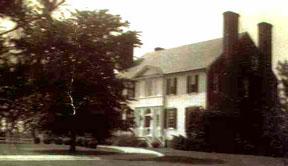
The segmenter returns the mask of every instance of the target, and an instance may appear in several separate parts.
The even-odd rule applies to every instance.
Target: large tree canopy
[[[129,23],[122,21],[120,16],[109,14],[107,10],[101,10],[99,11],[79,11],[73,12],[71,17],[58,19],[54,18],[50,15],[42,16],[36,19],[29,19],[22,24],[16,21],[17,25],[21,25],[21,34],[16,38],[7,40],[3,39],[1,50],[3,50],[0,59],[0,74],[1,80],[6,80],[0,83],[1,103],[0,114],[14,122],[20,119],[26,122],[30,126],[53,131],[57,133],[65,134],[69,134],[75,143],[75,135],[87,132],[91,133],[99,139],[109,136],[109,132],[113,129],[121,127],[121,121],[120,110],[125,105],[126,101],[121,92],[123,88],[123,80],[116,77],[115,71],[126,55],[127,48],[139,46],[140,42],[135,31],[123,31],[128,28]],[[6,16],[14,18],[18,16],[8,13]],[[50,2],[57,6],[57,1],[48,1]],[[74,143],[71,150],[75,150]]]

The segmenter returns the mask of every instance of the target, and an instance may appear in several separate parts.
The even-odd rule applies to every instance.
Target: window
[[[166,91],[167,95],[171,95],[172,94],[176,95],[177,93],[177,78],[168,78],[166,81]]]
[[[177,109],[175,108],[171,109],[166,109],[166,117],[167,115],[166,124],[168,125],[165,125],[169,128],[173,128],[176,129],[177,127]]]
[[[198,92],[199,76],[197,75],[189,76],[191,75],[187,76],[187,93],[196,93]]]
[[[219,77],[219,75],[218,74],[214,74],[213,77],[213,90],[216,94],[217,93],[220,91],[219,85],[219,80],[220,82]]]
[[[122,94],[128,98],[134,98],[135,96],[135,83],[130,81],[129,82],[125,82],[124,84],[125,88],[123,92],[124,93]]]
[[[245,98],[249,97],[249,88],[250,84],[249,86],[249,80],[248,79],[244,79],[243,82],[243,91],[244,91],[243,95]]]
[[[251,59],[251,66],[252,70],[255,70],[253,71],[258,70],[259,66],[259,61],[258,57],[254,56],[252,56]]]

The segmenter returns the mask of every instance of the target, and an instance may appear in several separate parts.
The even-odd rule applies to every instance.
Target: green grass
[[[170,163],[182,165],[180,164],[222,164],[225,162],[221,160],[209,159],[203,159],[187,157],[179,156],[173,156],[155,157],[154,155],[144,154],[124,154],[117,151],[105,148],[89,149],[87,148],[77,147],[77,152],[73,154],[69,152],[69,145],[60,145],[48,144],[50,145],[42,144],[0,144],[0,155],[74,155],[78,156],[81,155],[92,156],[96,156],[102,159],[97,161],[91,160],[83,161],[79,160],[67,161],[32,161],[1,161],[0,166],[88,166],[95,165],[99,166],[116,165],[130,166],[134,165],[141,166],[145,166],[150,163],[155,163],[158,165],[166,165]]]
[[[69,146],[67,145],[60,145],[48,144],[50,145],[42,144],[0,144],[0,155],[108,155],[119,154],[119,151],[106,149],[104,148],[91,149],[79,147],[76,148],[76,153],[70,153],[69,150]]]

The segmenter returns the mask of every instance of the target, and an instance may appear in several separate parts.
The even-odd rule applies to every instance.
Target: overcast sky
[[[144,44],[139,48],[135,49],[135,56],[141,56],[146,53],[152,51],[156,47],[171,48],[193,43],[222,37],[223,29],[223,12],[228,11],[233,11],[240,14],[240,32],[248,31],[257,45],[257,24],[260,22],[267,22],[273,24],[273,56],[274,64],[279,60],[283,60],[288,54],[288,2],[278,0],[241,0],[237,1],[229,0],[200,0],[198,1],[188,0],[116,0],[67,0],[73,7],[81,9],[109,9],[112,14],[119,14],[124,20],[128,20],[131,24],[131,30],[142,31],[140,39]]]
[[[240,33],[247,30],[257,45],[257,24],[260,22],[267,22],[273,24],[273,63],[276,64],[278,60],[282,60],[288,57],[288,3],[283,0],[240,0],[236,1],[232,0],[201,0],[197,1],[189,0],[101,0],[65,0],[69,4],[69,8],[96,10],[101,9],[109,9],[110,13],[115,14],[119,14],[125,21],[129,21],[131,30],[141,31],[140,39],[144,45],[134,50],[135,56],[139,57],[148,52],[152,52],[155,47],[171,48],[203,41],[222,37],[223,33],[223,12],[228,11],[232,11],[240,14]]]

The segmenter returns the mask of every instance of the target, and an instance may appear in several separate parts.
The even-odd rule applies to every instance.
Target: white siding
[[[168,129],[168,135],[172,136],[173,135],[179,135],[177,134],[185,135],[185,109],[186,107],[195,106],[201,106],[206,109],[206,90],[207,92],[206,85],[206,73],[204,72],[191,72],[187,73],[179,74],[172,75],[166,78],[173,77],[177,77],[177,95],[171,95],[167,96],[166,101],[166,108],[177,108],[177,131]],[[199,75],[199,91],[200,92],[196,93],[187,94],[187,81],[186,79],[188,75]]]
[[[167,138],[171,139],[173,135],[185,135],[185,108],[192,106],[201,106],[206,109],[206,95],[207,91],[206,86],[206,79],[207,77],[205,71],[193,71],[189,72],[177,73],[160,77],[143,77],[142,79],[138,78],[135,89],[136,89],[136,101],[130,101],[130,107],[134,109],[144,108],[148,107],[171,108],[177,108],[177,129],[167,129],[162,132],[163,128],[162,127],[163,125],[156,127],[155,121],[152,122],[155,136],[159,137],[159,133],[160,134],[166,133]],[[164,81],[168,78],[173,78],[177,76],[177,95],[169,95],[167,96],[163,95],[165,89],[166,89]],[[198,89],[198,93],[193,93],[187,94],[187,75],[198,75],[199,79]],[[152,96],[145,96],[145,79],[154,79],[152,91],[154,91]],[[143,127],[139,127],[138,132],[139,136],[143,136]],[[161,124],[164,115],[161,108],[160,113]],[[152,118],[156,121],[156,116]],[[158,114],[154,114],[155,116]]]

